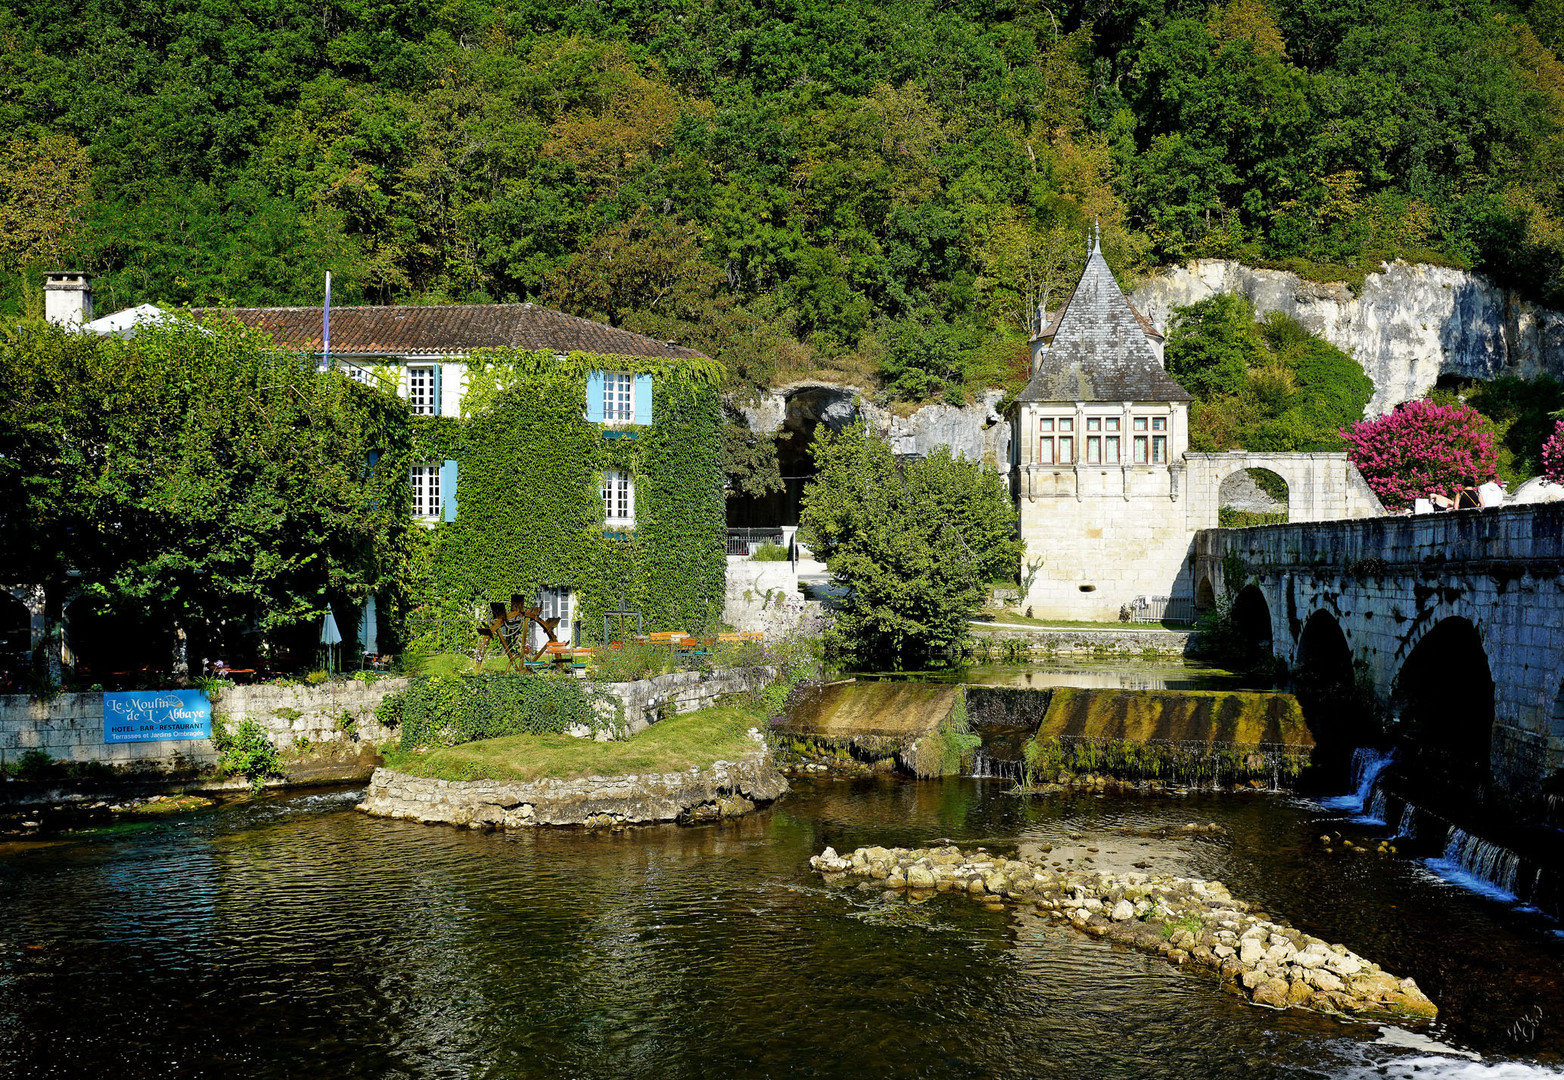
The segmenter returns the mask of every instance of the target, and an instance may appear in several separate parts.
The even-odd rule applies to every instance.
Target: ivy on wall
[[[648,630],[702,631],[721,618],[726,575],[720,366],[713,361],[610,357],[574,352],[563,359],[550,352],[492,351],[471,358],[462,418],[423,418],[415,423],[415,459],[458,461],[457,520],[435,527],[422,609],[452,618],[470,618],[481,603],[548,586],[572,588],[583,641],[602,636],[602,613],[621,604],[644,615]],[[653,424],[616,430],[626,437],[605,438],[606,427],[585,420],[587,374],[595,369],[653,375]],[[636,527],[632,533],[608,534],[599,484],[606,469],[625,470],[634,479]]]

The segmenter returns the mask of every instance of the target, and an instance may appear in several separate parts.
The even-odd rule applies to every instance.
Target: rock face
[[[1564,313],[1535,305],[1482,276],[1465,271],[1396,261],[1367,276],[1359,297],[1354,297],[1346,285],[1310,283],[1289,272],[1254,269],[1230,260],[1198,260],[1150,277],[1130,295],[1134,306],[1165,331],[1171,307],[1191,304],[1220,292],[1238,292],[1249,298],[1259,312],[1281,311],[1358,359],[1375,385],[1368,415],[1380,415],[1400,403],[1423,396],[1442,373],[1486,379],[1504,375],[1532,378],[1547,374],[1564,379]]]
[[[1007,467],[1010,455],[1010,426],[996,410],[1004,392],[997,390],[986,390],[980,399],[962,407],[938,403],[927,404],[905,417],[867,400],[867,394],[856,386],[811,382],[775,387],[755,403],[738,405],[753,432],[770,433],[782,430],[789,420],[789,409],[838,432],[860,418],[874,431],[889,439],[896,453],[926,455],[940,445],[970,459]]]
[[[484,781],[456,782],[415,777],[382,768],[376,770],[359,809],[374,816],[482,828],[510,828],[546,825],[591,827],[737,816],[754,810],[757,804],[776,800],[789,789],[786,780],[774,767],[764,744],[737,762],[718,761],[708,768],[692,768],[689,772],[522,782]]]
[[[849,878],[882,882],[886,888],[964,892],[988,902],[1021,903],[1056,921],[1068,922],[1083,932],[1212,971],[1228,986],[1256,1004],[1277,1009],[1295,1008],[1362,1017],[1434,1018],[1438,1009],[1412,979],[1395,977],[1346,949],[1251,912],[1250,904],[1232,897],[1223,883],[1136,872],[1115,875],[1091,870],[1060,870],[1023,850],[1015,859],[949,846],[923,849],[861,848],[846,856],[829,847],[809,861],[830,882]]]

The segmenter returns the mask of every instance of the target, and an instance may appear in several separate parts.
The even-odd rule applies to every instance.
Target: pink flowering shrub
[[[1543,476],[1550,482],[1556,484],[1564,484],[1564,421],[1559,421],[1556,425],[1553,433],[1543,444],[1541,453],[1543,468]]]
[[[1464,405],[1442,406],[1427,400],[1412,401],[1377,419],[1361,422],[1341,431],[1350,458],[1388,509],[1409,508],[1415,499],[1435,492],[1452,498],[1458,487],[1479,485],[1496,478],[1497,450],[1493,434],[1480,430],[1482,419],[1477,411]]]

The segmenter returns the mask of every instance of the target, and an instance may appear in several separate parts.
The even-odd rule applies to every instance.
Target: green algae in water
[[[1292,695],[1233,691],[1132,691],[1059,688],[1055,692],[1038,731],[1023,747],[1029,779],[1047,781],[1084,773],[1138,780],[1165,780],[1196,786],[1260,780],[1273,784],[1296,777],[1308,763],[1314,744],[1297,700]]]

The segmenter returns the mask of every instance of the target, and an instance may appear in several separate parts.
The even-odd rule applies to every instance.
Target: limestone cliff
[[[1477,273],[1397,261],[1368,276],[1357,297],[1343,284],[1311,283],[1290,272],[1254,269],[1230,260],[1199,260],[1152,275],[1131,294],[1131,302],[1158,327],[1165,330],[1170,308],[1194,303],[1218,292],[1237,292],[1249,297],[1259,312],[1281,311],[1358,359],[1376,387],[1367,412],[1377,416],[1402,402],[1423,396],[1442,373],[1486,379],[1504,375],[1532,378],[1547,374],[1564,379],[1564,313],[1535,305]]]
[[[955,454],[1002,467],[1008,463],[1010,454],[1010,427],[996,410],[1004,392],[994,389],[984,391],[975,402],[959,407],[941,403],[927,403],[904,417],[869,400],[870,395],[857,387],[813,381],[774,387],[757,401],[738,405],[752,431],[769,433],[786,429],[812,435],[815,425],[824,424],[837,432],[861,419],[873,431],[891,441],[895,453],[926,455],[938,446],[949,446]]]

